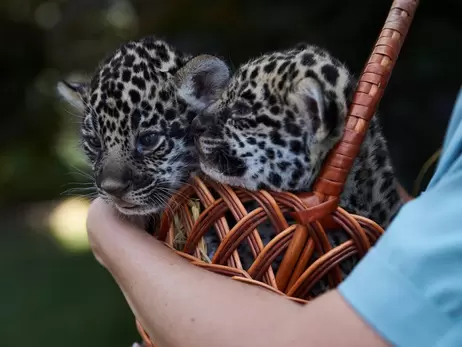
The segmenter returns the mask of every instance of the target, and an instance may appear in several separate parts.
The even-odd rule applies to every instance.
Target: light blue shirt
[[[462,89],[461,89],[449,124],[443,146],[443,151],[434,175],[426,191],[417,198],[404,206],[382,237],[339,287],[340,292],[345,299],[365,321],[369,323],[381,336],[395,346],[412,347],[443,347],[462,346],[462,154]]]

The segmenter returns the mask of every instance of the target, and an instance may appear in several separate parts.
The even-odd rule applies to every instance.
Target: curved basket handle
[[[326,201],[329,197],[338,198],[342,192],[346,181],[367,131],[370,121],[374,114],[381,99],[402,46],[407,34],[416,10],[420,0],[395,0],[392,5],[389,14],[371,55],[362,73],[347,115],[345,129],[342,139],[331,151],[325,161],[313,189],[315,194],[323,197]]]

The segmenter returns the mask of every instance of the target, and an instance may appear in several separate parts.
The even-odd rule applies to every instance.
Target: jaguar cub
[[[146,216],[159,213],[165,208],[168,200],[189,178],[198,168],[190,126],[192,121],[204,106],[216,98],[215,92],[224,88],[223,83],[229,79],[228,67],[217,58],[204,55],[194,57],[177,50],[163,41],[150,36],[134,41],[127,42],[102,62],[88,83],[59,82],[58,89],[61,96],[78,110],[82,116],[81,127],[82,146],[92,165],[97,190],[99,195],[114,205],[124,215]]]
[[[294,49],[266,54],[241,66],[225,85],[218,99],[208,105],[202,113],[193,122],[194,135],[201,168],[210,177],[222,183],[245,188],[250,190],[263,189],[297,192],[310,190],[327,154],[342,136],[348,105],[351,100],[355,82],[345,66],[323,49],[310,45],[299,45]],[[374,116],[359,155],[350,174],[341,198],[341,205],[351,212],[371,218],[383,226],[387,225],[402,204],[386,144],[376,116]]]
[[[194,121],[192,126],[201,169],[205,174],[222,183],[251,190],[264,189],[295,192],[310,191],[327,154],[340,139],[344,129],[348,105],[352,98],[355,82],[346,67],[326,51],[316,46],[304,44],[288,50],[266,54],[241,66],[225,84],[218,99],[210,103]],[[387,147],[376,116],[374,116],[365,140],[347,180],[340,204],[350,212],[373,219],[384,227],[388,225],[403,203],[399,194]],[[348,235],[341,230],[330,230],[328,234],[331,243],[335,246],[348,239]],[[270,224],[260,226],[258,230],[265,245],[276,233]],[[239,249],[245,268],[251,264],[253,257],[248,249],[244,246]],[[344,276],[350,272],[358,259],[351,258],[341,264]],[[212,254],[216,247],[216,238],[212,235],[208,240]],[[276,271],[281,257],[272,265]],[[327,288],[323,288],[314,289],[318,293]]]

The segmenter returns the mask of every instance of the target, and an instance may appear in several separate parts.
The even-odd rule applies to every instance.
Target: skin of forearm
[[[279,346],[303,347],[310,346],[387,346],[384,342],[364,324],[346,304],[337,292],[333,291],[315,300],[306,306],[302,306],[278,295],[257,287],[250,286],[196,267],[190,264],[151,236],[110,214],[102,218],[104,210],[93,224],[89,216],[89,230],[97,257],[110,272],[120,287],[133,311],[154,342],[160,347],[230,346]]]

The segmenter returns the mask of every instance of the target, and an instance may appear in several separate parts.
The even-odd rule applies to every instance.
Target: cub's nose
[[[130,181],[123,181],[119,180],[109,177],[107,177],[101,181],[100,187],[103,190],[108,194],[114,197],[121,198],[124,196],[129,189],[130,185]]]
[[[98,187],[103,190],[107,194],[117,198],[121,198],[131,189],[132,183],[132,175],[130,169],[124,165],[121,165],[119,162],[116,161],[112,162],[108,162],[103,168],[100,173],[97,177],[96,182]]]

